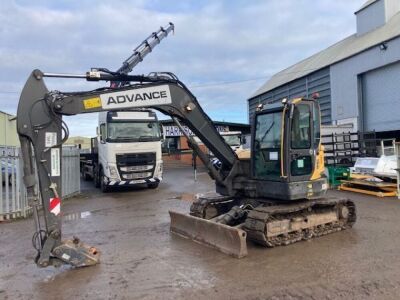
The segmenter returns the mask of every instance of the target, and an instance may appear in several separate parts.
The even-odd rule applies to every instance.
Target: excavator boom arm
[[[76,266],[85,266],[94,264],[98,262],[98,252],[94,248],[86,246],[77,239],[65,242],[61,242],[61,174],[62,144],[68,136],[68,129],[62,119],[62,115],[73,115],[87,113],[146,107],[150,107],[170,116],[177,122],[183,121],[215,155],[222,163],[222,168],[218,170],[210,163],[207,157],[190,137],[192,145],[208,168],[213,178],[221,185],[225,185],[227,177],[239,169],[233,167],[239,163],[237,156],[216,130],[211,120],[203,110],[194,95],[175,77],[151,77],[104,74],[100,76],[96,76],[97,80],[117,81],[141,81],[135,84],[114,88],[108,87],[87,92],[66,93],[55,91],[48,91],[43,79],[47,75],[38,70],[33,71],[25,85],[20,98],[18,109],[17,128],[20,139],[24,166],[24,182],[27,188],[29,201],[34,208],[38,207],[40,194],[42,200],[44,213],[44,224],[40,219],[35,208],[35,214],[36,231],[33,239],[35,247],[38,251],[36,261],[39,266],[44,267],[53,264],[66,263]],[[37,192],[33,154],[35,157],[40,193]],[[56,77],[53,73],[49,77]]]

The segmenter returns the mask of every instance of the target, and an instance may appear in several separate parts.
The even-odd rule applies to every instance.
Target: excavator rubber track
[[[249,212],[242,228],[247,234],[248,239],[258,244],[268,247],[273,247],[287,245],[303,240],[307,240],[316,237],[351,228],[356,221],[356,208],[354,202],[348,199],[328,198],[323,199],[312,200],[276,205],[265,204],[255,208]]]
[[[234,201],[232,197],[219,195],[220,194],[209,194],[207,195],[200,195],[198,199],[193,202],[190,208],[190,215],[200,218],[207,219],[211,219],[228,211],[234,205]]]

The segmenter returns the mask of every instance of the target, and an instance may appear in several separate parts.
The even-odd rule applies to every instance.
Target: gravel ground
[[[192,193],[213,191],[213,183],[205,173],[200,173],[195,183],[190,169],[177,168],[165,171],[165,179],[157,190],[139,188],[103,194],[86,184],[82,195],[63,202],[63,237],[68,238],[75,234],[88,244],[98,247],[102,253],[101,264],[92,267],[77,269],[69,267],[39,269],[32,261],[35,253],[31,245],[33,219],[0,223],[0,299],[233,299],[399,299],[400,291],[400,238],[400,201],[394,198],[378,198],[351,193],[332,191],[331,195],[352,198],[357,204],[358,220],[353,229],[329,235],[310,241],[272,249],[265,249],[249,243],[249,256],[239,260],[184,239],[169,234],[169,209],[188,212]]]

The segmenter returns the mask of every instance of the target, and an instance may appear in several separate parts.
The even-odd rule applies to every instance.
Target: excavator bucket
[[[85,267],[95,265],[100,262],[100,252],[96,248],[88,246],[79,240],[75,236],[73,240],[66,240],[61,243],[58,247],[54,248],[53,253],[55,256],[65,263],[71,265],[75,267]]]
[[[246,232],[241,229],[214,222],[212,221],[173,211],[169,211],[171,221],[170,228],[171,232],[178,235],[192,240],[201,244],[209,246],[222,252],[233,256],[237,258],[241,258],[247,255]]]

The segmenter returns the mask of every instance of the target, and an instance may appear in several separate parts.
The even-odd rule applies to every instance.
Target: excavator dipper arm
[[[210,174],[220,186],[224,186],[229,194],[234,194],[230,178],[240,174],[240,164],[235,153],[219,134],[208,116],[203,110],[194,96],[176,77],[170,74],[159,76],[132,76],[121,74],[90,73],[82,76],[47,74],[35,69],[28,79],[23,89],[18,106],[17,126],[21,145],[24,167],[24,182],[27,189],[29,203],[33,207],[36,229],[33,239],[33,243],[38,252],[36,263],[41,267],[65,263],[76,267],[93,265],[99,261],[99,251],[92,247],[87,246],[75,237],[71,240],[61,241],[61,188],[62,174],[61,170],[62,144],[68,137],[68,128],[62,119],[62,115],[70,115],[144,107],[150,107],[170,116],[180,125],[180,120],[191,129],[222,163],[222,167],[218,170],[211,164],[208,158],[200,149],[193,139],[189,137],[192,146],[209,170]],[[70,92],[48,91],[43,80],[46,77],[77,77],[92,80],[102,80],[118,82],[137,82],[133,84],[112,88],[108,87],[86,92]],[[41,200],[43,207],[43,218],[39,218],[38,209]],[[38,176],[39,190],[37,190],[36,171]]]

